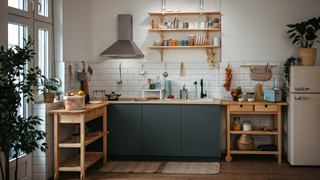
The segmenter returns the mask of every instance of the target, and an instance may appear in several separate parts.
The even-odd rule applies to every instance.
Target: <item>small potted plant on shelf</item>
[[[57,91],[57,88],[60,87],[59,82],[54,78],[46,78],[45,76],[41,76],[40,89],[39,89],[43,94],[45,104],[46,103],[53,103],[55,95],[55,91]]]
[[[62,93],[62,91],[57,91],[55,92],[56,96],[56,101],[60,101],[62,99],[60,97]]]
[[[298,57],[301,58],[300,65],[305,66],[312,66],[315,64],[316,58],[316,48],[312,48],[312,47],[316,42],[320,42],[319,40],[317,40],[318,36],[316,34],[317,32],[320,28],[320,17],[316,18],[314,18],[307,20],[309,21],[294,24],[290,24],[286,26],[290,28],[292,28],[286,33],[292,33],[289,38],[289,39],[294,38],[292,44],[298,43],[296,44],[298,44],[300,48],[298,50]]]

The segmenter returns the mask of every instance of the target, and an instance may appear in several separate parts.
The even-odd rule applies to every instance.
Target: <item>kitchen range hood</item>
[[[129,14],[118,14],[118,41],[117,41],[99,55],[100,56],[104,56],[116,58],[139,58],[144,57],[144,55],[134,42],[133,39],[133,16]]]

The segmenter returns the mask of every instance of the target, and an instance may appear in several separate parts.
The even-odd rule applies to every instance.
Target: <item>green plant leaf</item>
[[[290,29],[292,30],[287,31],[287,33],[290,33],[296,30],[294,29]]]
[[[297,23],[295,27],[299,34],[300,33],[302,35],[306,34],[305,33],[306,28],[306,24],[304,23]]]
[[[293,33],[289,38],[289,39],[293,38],[296,34],[297,33]]]
[[[295,28],[295,25],[294,24],[290,24],[286,26],[290,28]]]
[[[306,34],[305,38],[310,41],[314,40],[314,38],[315,40],[317,36],[312,32],[308,34]]]

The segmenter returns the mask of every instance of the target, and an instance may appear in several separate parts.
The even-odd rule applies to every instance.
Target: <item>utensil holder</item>
[[[78,72],[77,76],[77,80],[81,81],[85,81],[86,79],[86,73],[80,72]]]

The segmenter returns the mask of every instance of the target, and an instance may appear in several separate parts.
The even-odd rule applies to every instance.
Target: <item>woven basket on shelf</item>
[[[240,150],[253,150],[254,148],[254,139],[248,134],[242,134],[241,136],[236,139],[236,148]]]
[[[301,58],[300,63],[301,66],[313,66],[315,64],[316,60],[316,48],[299,48],[298,51],[298,57]]]

